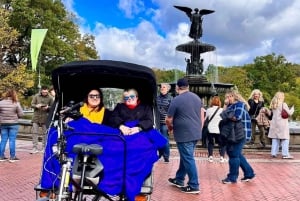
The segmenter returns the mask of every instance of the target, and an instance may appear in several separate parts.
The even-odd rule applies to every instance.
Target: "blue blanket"
[[[69,126],[73,128],[73,130],[64,131],[67,140],[66,151],[69,157],[73,158],[73,162],[76,155],[72,153],[72,149],[75,144],[83,143],[90,144],[100,144],[103,148],[103,153],[97,157],[104,166],[103,177],[100,181],[97,187],[108,194],[115,195],[125,193],[129,200],[133,201],[135,196],[140,193],[141,188],[144,181],[151,172],[154,164],[158,159],[158,150],[165,146],[167,141],[157,130],[153,129],[146,132],[143,131],[133,135],[127,136],[123,136],[118,129],[116,129],[103,125],[92,123],[84,118],[79,118],[81,119],[69,123]],[[52,146],[57,143],[58,134],[56,129],[51,129],[48,135],[47,142],[44,155],[43,166],[41,174],[41,186],[44,188],[50,189],[58,187],[59,183],[60,164],[52,150]],[[135,122],[130,122],[133,127]],[[126,192],[122,192],[124,188]]]

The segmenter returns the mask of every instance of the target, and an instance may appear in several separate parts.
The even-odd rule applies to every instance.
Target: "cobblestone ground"
[[[289,160],[278,158],[275,159],[271,158],[269,152],[257,150],[253,151],[248,151],[244,154],[255,170],[256,175],[255,179],[250,182],[245,183],[239,182],[235,184],[222,184],[221,181],[226,175],[228,171],[228,163],[220,163],[216,154],[213,163],[207,162],[207,151],[203,149],[196,150],[196,160],[200,181],[201,190],[200,194],[196,195],[182,193],[179,189],[168,184],[167,179],[174,176],[179,164],[179,158],[176,149],[172,149],[170,163],[166,164],[161,161],[157,162],[154,167],[154,189],[151,198],[152,201],[159,201],[166,200],[170,201],[193,200],[205,200],[224,201],[235,200],[233,201],[263,200],[274,201],[278,200],[296,201],[300,200],[300,152],[291,152],[295,159]],[[31,146],[30,142],[18,140],[17,144],[17,155],[21,160],[14,163],[4,162],[0,162],[0,201],[16,200],[21,201],[30,201],[35,200],[35,194],[34,187],[39,181],[42,159],[42,153],[31,155],[29,153]],[[243,176],[241,171],[240,178]],[[8,150],[6,154],[8,157]]]

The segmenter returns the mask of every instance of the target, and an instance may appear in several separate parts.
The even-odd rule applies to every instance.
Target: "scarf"
[[[136,105],[130,105],[126,104],[126,101],[125,104],[129,109],[133,109],[137,108],[135,107],[139,105],[140,101],[138,100]]]
[[[100,111],[96,111],[92,109],[94,108],[89,108],[85,102],[84,105],[80,108],[80,112],[83,116],[84,117],[93,123],[97,123],[101,124],[102,122],[103,121],[105,108],[103,106]]]

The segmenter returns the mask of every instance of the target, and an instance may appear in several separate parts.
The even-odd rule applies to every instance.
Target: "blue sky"
[[[190,23],[185,13],[172,6],[176,5],[194,8],[214,10],[216,12],[203,16],[203,36],[200,41],[216,46],[216,51],[201,54],[205,67],[210,64],[221,66],[232,66],[253,63],[255,57],[273,53],[284,55],[289,62],[300,64],[300,28],[298,20],[300,16],[300,1],[294,0],[210,0],[204,1],[186,0],[63,0],[66,9],[78,16],[78,25],[82,33],[94,34],[96,47],[101,59],[108,59],[125,61],[163,69],[176,69],[185,70],[186,65],[185,58],[190,58],[187,53],[175,51],[176,46],[191,41],[188,35]]]

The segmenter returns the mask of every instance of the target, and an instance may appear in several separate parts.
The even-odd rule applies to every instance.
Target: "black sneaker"
[[[223,184],[232,184],[237,182],[232,181],[228,178],[224,179],[222,181]]]
[[[255,174],[251,177],[243,177],[241,180],[241,182],[248,182],[252,180],[255,176]]]
[[[10,157],[9,162],[11,162],[11,163],[21,160],[19,158],[15,157],[11,158]]]
[[[168,181],[170,184],[175,186],[179,188],[184,187],[183,184],[179,184],[176,180],[175,178],[169,178]]]
[[[201,192],[199,191],[201,190],[192,188],[189,186],[185,186],[187,187],[181,187],[181,191],[185,193],[195,194],[199,194]]]

